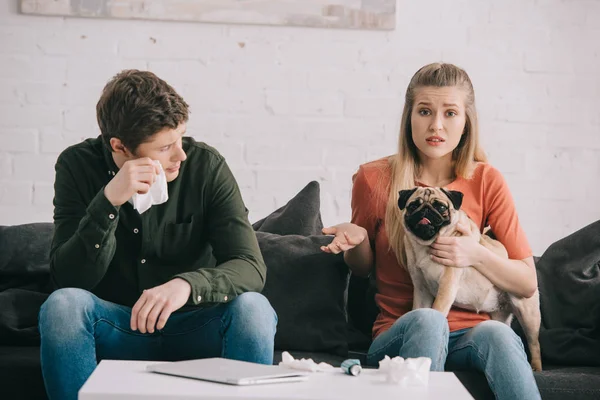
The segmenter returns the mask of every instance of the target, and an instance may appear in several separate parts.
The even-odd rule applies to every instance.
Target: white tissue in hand
[[[386,376],[386,382],[401,384],[403,386],[413,385],[418,386],[427,386],[431,364],[431,359],[427,357],[411,358],[405,359],[401,357],[397,356],[391,359],[387,356],[378,363],[380,364],[379,371],[382,371]]]
[[[285,366],[289,368],[306,371],[317,372],[323,372],[332,370],[336,369],[332,365],[322,362],[317,364],[311,359],[305,359],[303,358],[299,360],[293,358],[289,352],[285,351],[282,354],[282,361],[278,364],[281,366]]]
[[[153,205],[162,204],[168,200],[168,190],[166,176],[164,171],[159,161],[154,160],[153,163],[158,166],[160,171],[156,178],[154,183],[150,187],[149,191],[144,194],[135,193],[132,197],[130,201],[135,209],[141,214],[148,210]]]

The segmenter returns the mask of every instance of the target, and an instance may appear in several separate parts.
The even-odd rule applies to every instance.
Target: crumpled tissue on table
[[[278,364],[281,366],[285,366],[289,368],[306,371],[315,372],[326,372],[336,370],[333,366],[327,363],[323,362],[317,364],[311,359],[294,359],[289,352],[285,351],[282,354],[282,361]]]
[[[386,377],[386,381],[389,383],[396,383],[405,386],[427,386],[428,382],[431,364],[431,359],[427,357],[411,358],[405,359],[401,357],[397,356],[391,359],[387,355],[378,363],[380,364],[379,369]]]

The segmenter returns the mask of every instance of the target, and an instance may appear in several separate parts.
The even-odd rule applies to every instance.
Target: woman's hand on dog
[[[446,266],[457,267],[468,267],[474,265],[479,258],[480,252],[483,248],[472,234],[470,226],[460,223],[455,227],[463,236],[445,237],[438,237],[431,247],[430,252],[432,260]]]
[[[323,228],[322,232],[326,235],[335,235],[333,240],[328,246],[321,246],[321,250],[327,253],[337,254],[354,248],[362,243],[367,238],[367,230],[352,223],[343,223],[327,228]]]

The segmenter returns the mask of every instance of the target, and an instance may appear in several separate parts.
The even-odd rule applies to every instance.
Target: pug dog
[[[448,191],[441,188],[419,187],[411,190],[403,190],[399,192],[398,206],[403,212],[402,222],[405,229],[404,242],[408,269],[414,285],[413,309],[424,308],[432,308],[441,312],[447,317],[452,305],[471,311],[489,313],[492,319],[503,322],[510,326],[514,313],[523,328],[526,335],[531,356],[531,365],[534,371],[541,371],[542,367],[539,340],[538,338],[541,320],[538,291],[530,298],[520,298],[503,291],[494,286],[486,277],[473,267],[460,268],[448,267],[433,261],[430,256],[430,246],[438,237],[461,236],[455,226],[460,223],[470,228],[478,242],[501,257],[509,258],[507,252],[501,243],[480,232],[477,226],[460,208],[464,194],[458,191]]]

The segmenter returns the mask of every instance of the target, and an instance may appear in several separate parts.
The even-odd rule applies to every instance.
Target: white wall
[[[19,15],[17,0],[3,0],[0,6],[0,225],[52,220],[53,161],[64,147],[99,133],[95,120],[95,104],[104,83],[121,68],[151,69],[172,84],[188,100],[192,110],[188,133],[218,148],[226,156],[238,178],[253,221],[273,211],[312,179],[321,182],[323,219],[327,225],[349,219],[351,176],[359,164],[394,152],[404,92],[410,76],[425,63],[442,60],[466,67],[475,85],[484,143],[493,164],[505,174],[514,195],[521,219],[536,254],[541,254],[550,243],[600,218],[600,0],[509,0],[500,1],[460,0],[399,1],[397,30],[387,32],[208,24],[39,17]]]

